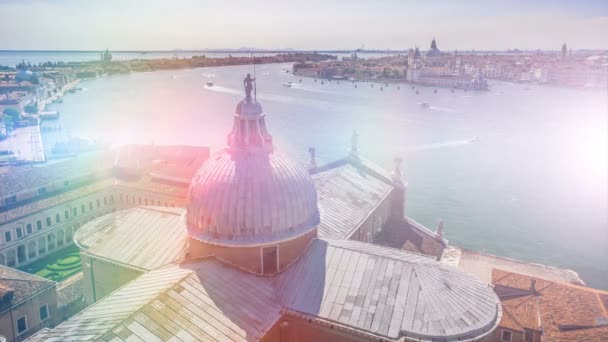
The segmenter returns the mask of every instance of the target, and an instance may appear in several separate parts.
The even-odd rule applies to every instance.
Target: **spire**
[[[351,142],[350,155],[354,157],[358,158],[358,143],[359,135],[357,131],[355,130],[353,130],[353,132],[351,136]]]

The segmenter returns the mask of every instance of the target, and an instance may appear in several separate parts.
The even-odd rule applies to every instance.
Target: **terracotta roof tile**
[[[515,330],[532,329],[542,329],[544,341],[608,341],[608,292],[582,286],[548,281],[494,269],[492,273],[493,284],[502,302],[504,314],[500,324],[503,327]],[[539,317],[540,321],[535,321],[535,317]]]

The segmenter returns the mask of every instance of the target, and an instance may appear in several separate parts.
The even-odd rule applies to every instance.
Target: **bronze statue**
[[[255,78],[251,78],[250,74],[247,74],[246,78],[244,80],[244,85],[247,99],[251,99],[251,92],[253,88],[253,83],[255,80]]]

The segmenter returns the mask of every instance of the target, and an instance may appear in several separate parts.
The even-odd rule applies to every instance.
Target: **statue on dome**
[[[251,78],[250,74],[247,74],[246,78],[244,80],[244,86],[246,94],[246,97],[249,101],[251,98],[251,92],[253,89],[253,83],[255,80],[255,78]]]

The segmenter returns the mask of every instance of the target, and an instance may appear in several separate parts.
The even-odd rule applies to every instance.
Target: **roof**
[[[205,260],[177,265],[171,265],[146,273],[89,308],[51,330],[42,331],[33,337],[30,341],[88,341],[92,340],[165,341],[178,338],[187,341],[258,341],[280,317],[281,305],[276,301],[271,284],[263,278],[238,271],[213,260]]]
[[[233,153],[228,149],[224,149],[213,156],[204,164],[193,179],[190,191],[190,202],[188,206],[187,222],[191,237],[205,242],[223,245],[241,245],[265,243],[293,238],[309,232],[319,224],[316,189],[307,170],[280,152],[264,153]]]
[[[360,165],[348,162],[344,162],[321,170],[313,174],[313,180],[317,190],[318,204],[320,212],[321,222],[318,228],[319,237],[337,239],[347,239],[363,222],[368,216],[390,193],[394,186],[385,179],[378,177]]]
[[[13,168],[8,172],[0,174],[0,197],[17,193],[21,191],[38,188],[55,181],[61,181],[94,173],[98,173],[100,169],[100,165],[107,165],[108,172],[110,169],[110,152],[103,152],[88,156],[75,158],[43,166],[21,166]]]
[[[114,161],[114,167],[130,169],[139,169],[141,168],[149,170],[149,174],[152,178],[172,182],[189,184],[191,179],[196,171],[200,168],[201,164],[209,157],[209,148],[207,147],[177,145],[173,146],[141,145],[126,145],[117,149]]]
[[[108,178],[85,185],[77,187],[72,190],[56,194],[39,199],[26,204],[20,205],[5,211],[0,211],[0,224],[4,224],[31,214],[57,206],[63,203],[71,201],[77,198],[108,189],[114,184],[113,180]]]
[[[177,208],[155,207],[137,207],[105,215],[89,222],[82,226],[75,234],[74,240],[81,250],[89,254],[108,259],[141,269],[150,270],[184,258],[187,252],[187,232],[183,216],[185,209]]]
[[[12,300],[6,302],[0,301],[0,314],[11,308],[34,296],[39,293],[49,289],[57,284],[53,281],[49,280],[5,266],[0,265],[0,293],[12,290],[13,292],[13,296]]]
[[[447,246],[443,252],[441,257],[441,261],[447,264],[460,268],[466,272],[474,274],[477,278],[488,284],[492,284],[492,270],[495,268],[511,272],[540,278],[551,281],[584,285],[583,281],[575,271],[517,260],[473,251],[453,246]]]
[[[555,282],[496,269],[492,273],[492,281],[503,305],[504,314],[500,325],[507,328],[520,330],[527,329],[542,330],[544,338],[550,341],[608,341],[608,292],[582,286]]]
[[[405,251],[380,247],[370,248],[368,244],[352,241],[348,246],[344,241],[324,240],[315,240],[306,253],[301,259],[278,277],[277,287],[282,303],[290,310],[325,319],[359,330],[394,339],[405,336],[423,339],[444,338],[450,340],[478,338],[494,329],[500,319],[500,305],[497,297],[491,288],[482,284],[472,276],[456,269],[436,262],[425,256],[416,255]]]
[[[382,230],[374,237],[374,243],[385,246],[407,250],[416,253],[422,253],[427,255],[431,255],[437,258],[441,257],[443,251],[447,245],[447,240],[410,218],[406,217],[402,220],[393,220],[384,226]]]
[[[358,242],[314,239],[300,260],[284,272],[274,277],[263,277],[239,270],[212,258],[167,265],[144,274],[87,309],[53,329],[42,331],[33,337],[32,341],[63,341],[110,340],[117,337],[122,340],[145,341],[171,340],[177,338],[184,340],[217,340],[250,341],[262,339],[283,314],[302,314],[334,322],[344,329],[352,331],[396,338],[402,336],[449,336],[449,341],[462,337],[480,337],[493,329],[500,319],[498,300],[492,289],[459,270],[441,264],[426,256]]]

